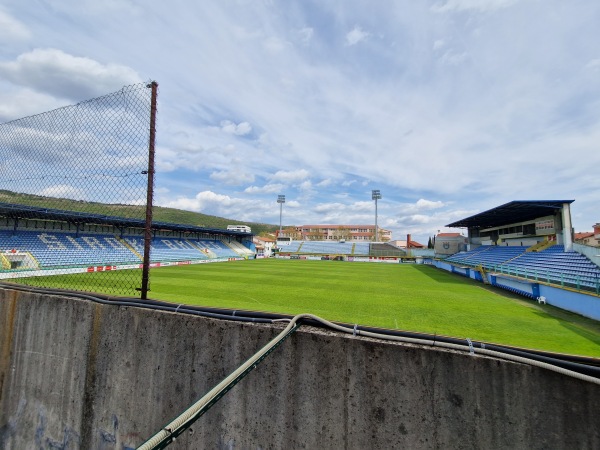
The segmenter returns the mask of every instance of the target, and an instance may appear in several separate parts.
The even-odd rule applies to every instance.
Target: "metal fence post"
[[[154,167],[156,123],[157,95],[158,83],[154,81],[147,86],[152,89],[150,119],[148,158],[147,183],[147,196],[144,235],[144,247],[142,276],[141,299],[147,299],[147,295],[149,288],[149,278],[151,241],[152,237],[152,217],[153,195],[154,179],[155,167]]]

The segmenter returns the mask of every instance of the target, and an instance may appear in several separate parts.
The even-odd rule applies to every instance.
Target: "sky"
[[[406,234],[423,243],[439,231],[465,231],[444,225],[514,200],[576,200],[570,207],[575,231],[589,231],[600,219],[600,5],[597,0],[362,0],[207,0],[203,2],[142,0],[1,0],[0,5],[0,124],[120,90],[125,85],[153,80],[159,83],[158,101],[155,204],[245,221],[280,224],[279,194],[287,197],[281,213],[283,225],[375,223],[374,188],[382,191],[377,206],[378,225],[393,232],[393,239],[406,239]]]

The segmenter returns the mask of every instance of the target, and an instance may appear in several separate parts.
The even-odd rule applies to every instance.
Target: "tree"
[[[294,240],[300,240],[302,239],[302,235],[300,231],[299,231],[294,227],[287,227],[282,230],[283,234],[293,239]]]
[[[341,240],[345,240],[347,241],[352,239],[352,235],[350,230],[348,227],[340,226],[337,231],[338,239]]]
[[[433,238],[429,237],[427,247],[428,249],[432,249],[433,247],[432,239]]]

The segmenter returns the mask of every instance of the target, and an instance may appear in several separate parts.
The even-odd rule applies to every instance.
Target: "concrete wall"
[[[432,348],[389,343],[303,327],[254,370],[171,446],[178,449],[339,448],[363,449],[416,448],[600,448],[600,427],[596,426],[600,408],[600,386],[529,366]],[[136,447],[199,398],[280,331],[281,327],[235,323],[135,308],[99,305],[88,301],[0,290],[0,449],[123,449]]]
[[[600,298],[596,296],[571,291],[562,289],[552,286],[540,284],[539,289],[540,294],[546,298],[547,303],[560,308],[571,311],[596,320],[600,321]]]
[[[600,267],[600,249],[596,247],[593,247],[576,243],[573,244],[573,249],[578,252],[584,255],[593,262]]]

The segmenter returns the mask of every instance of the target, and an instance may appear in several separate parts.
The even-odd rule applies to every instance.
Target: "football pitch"
[[[334,261],[260,259],[236,262],[167,267],[151,269],[150,298],[181,304],[293,314],[311,313],[333,321],[399,330],[421,332],[555,352],[600,357],[600,323],[547,305],[539,305],[533,301],[430,266],[409,264],[350,263]],[[85,283],[87,277],[100,275],[103,282],[110,283],[120,272],[68,276],[73,289],[85,290],[79,282]],[[44,277],[43,285],[62,285],[59,277]]]

